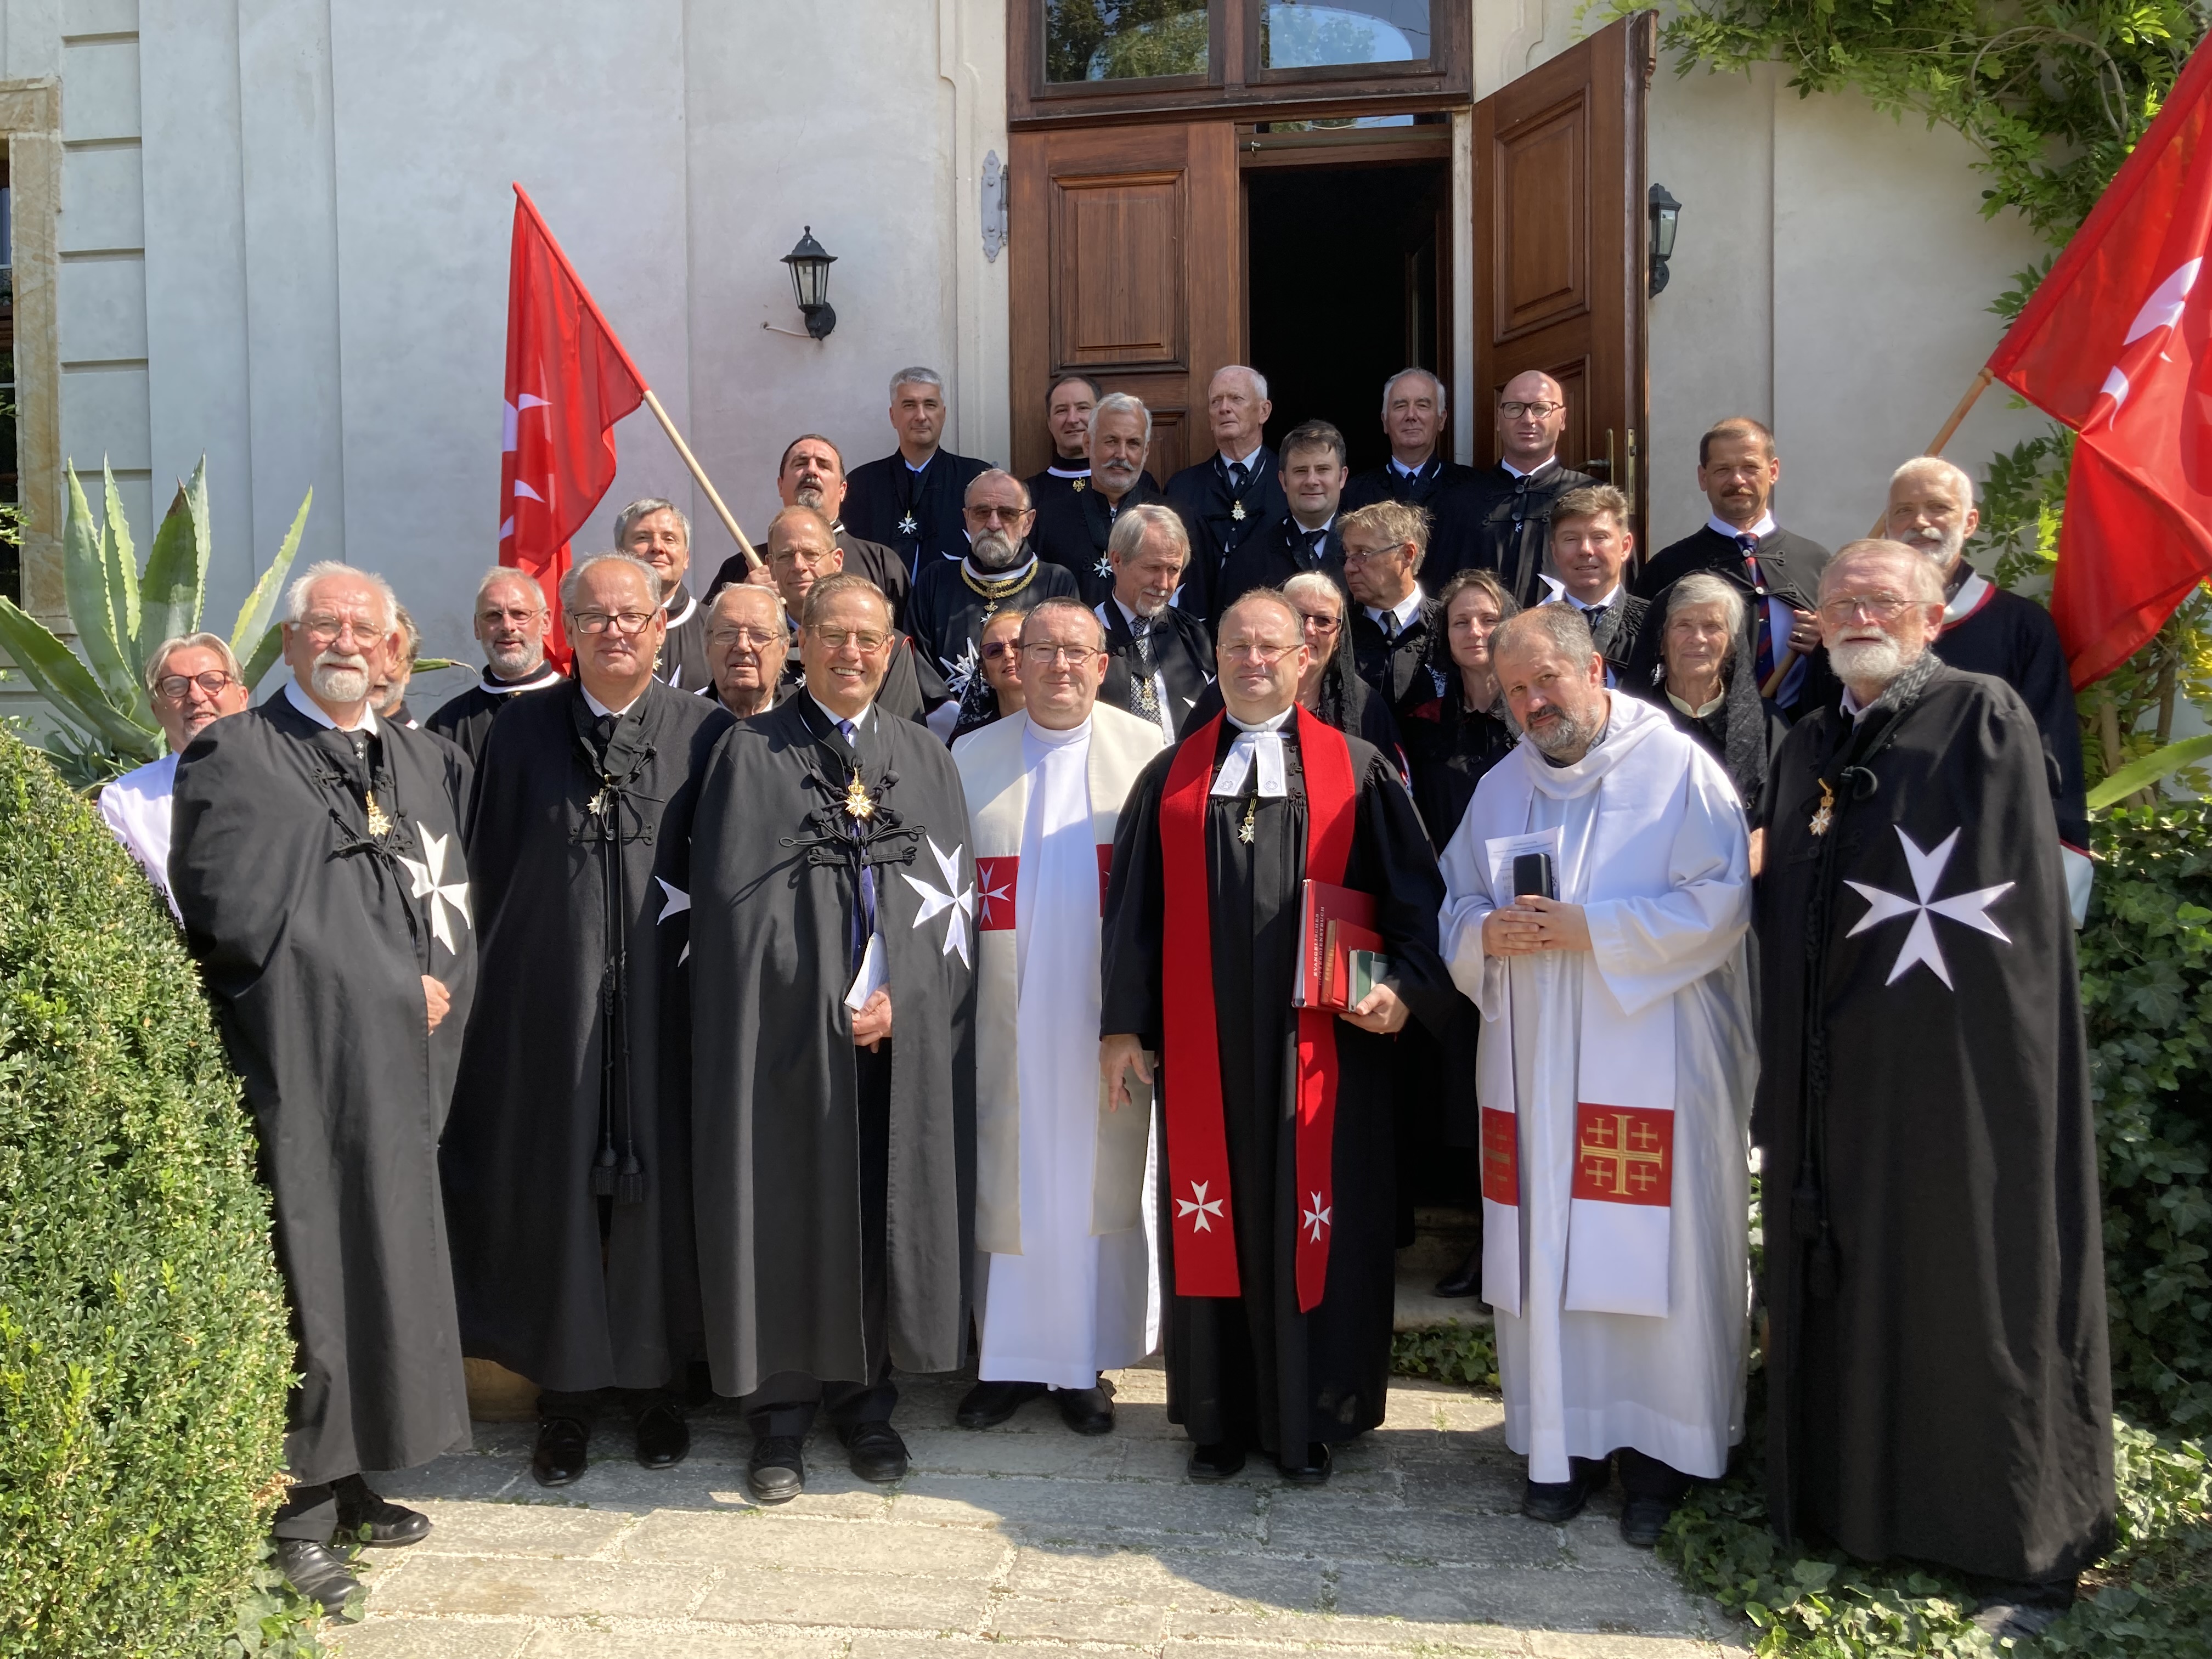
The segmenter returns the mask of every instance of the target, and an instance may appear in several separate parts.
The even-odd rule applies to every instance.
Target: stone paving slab
[[[1118,1374],[1117,1430],[1105,1437],[1076,1437],[1040,1401],[995,1430],[969,1433],[950,1421],[967,1379],[903,1379],[896,1420],[914,1454],[914,1473],[891,1487],[859,1481],[827,1432],[809,1443],[808,1492],[793,1504],[762,1509],[743,1490],[749,1436],[726,1407],[694,1414],[694,1454],[674,1470],[646,1471],[631,1460],[627,1422],[601,1424],[584,1479],[551,1492],[529,1477],[530,1425],[480,1425],[475,1449],[377,1480],[379,1489],[429,1514],[434,1530],[422,1546],[368,1558],[366,1622],[324,1630],[343,1659],[1265,1659],[1499,1655],[1518,1659],[1717,1659],[1745,1654],[1745,1627],[1686,1593],[1661,1563],[1619,1540],[1617,1497],[1561,1528],[1520,1517],[1521,1463],[1504,1449],[1498,1401],[1441,1383],[1395,1382],[1384,1427],[1340,1451],[1334,1479],[1322,1490],[1288,1487],[1261,1456],[1232,1481],[1200,1486],[1183,1478],[1188,1443],[1165,1417],[1164,1375],[1149,1366]]]

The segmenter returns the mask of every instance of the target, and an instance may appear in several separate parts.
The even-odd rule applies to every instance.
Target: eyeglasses
[[[766,647],[778,637],[773,630],[750,625],[743,625],[732,628],[719,628],[708,630],[707,636],[709,643],[724,647],[734,643],[757,648]]]
[[[528,623],[546,615],[544,607],[528,609],[486,607],[477,613],[479,624],[494,624],[503,622],[520,625]]]
[[[335,641],[349,631],[356,642],[377,642],[383,638],[386,631],[380,627],[349,617],[343,618],[325,613],[317,613],[301,619],[299,625],[312,640]]]
[[[1272,666],[1292,651],[1299,649],[1301,646],[1269,647],[1252,642],[1239,641],[1221,644],[1217,649],[1217,657],[1227,659],[1248,659],[1267,666]]]
[[[1516,420],[1527,417],[1544,419],[1564,408],[1564,404],[1544,401],[1528,402],[1510,401],[1499,403],[1498,410],[1508,419]]]
[[[1001,522],[1010,524],[1029,514],[1031,509],[1024,507],[984,505],[970,505],[964,509],[968,516],[981,523]]]
[[[636,635],[644,631],[659,612],[630,611],[611,613],[594,611],[571,611],[570,617],[578,632],[593,635],[605,633],[611,628],[623,635]]]
[[[1041,668],[1065,663],[1070,665],[1079,665],[1102,653],[1095,647],[1066,644],[1037,643],[1022,646],[1021,650],[1024,660],[1034,666]]]
[[[810,568],[816,568],[836,556],[839,550],[835,549],[817,550],[793,548],[788,548],[770,553],[770,565],[802,565]]]
[[[981,647],[981,656],[986,659],[995,660],[1017,652],[1019,648],[1011,641],[1001,640],[987,642]]]
[[[1340,621],[1338,617],[1311,613],[1300,612],[1304,626],[1317,632],[1330,633],[1336,632],[1340,626]]]
[[[1914,605],[1936,603],[1915,599],[1889,592],[1843,596],[1822,602],[1818,608],[1821,618],[1832,623],[1842,624],[1854,621],[1861,610],[1876,622],[1887,622]]]
[[[156,682],[159,695],[171,702],[181,702],[185,699],[192,687],[196,686],[210,698],[216,697],[228,686],[238,682],[225,671],[206,671],[196,676],[164,676]]]
[[[864,654],[871,655],[884,647],[890,637],[889,633],[866,630],[855,630],[828,626],[814,626],[811,630],[826,650],[834,653],[850,644]]]
[[[1343,548],[1342,557],[1345,563],[1360,562],[1370,559],[1397,555],[1404,550],[1404,544],[1395,544],[1371,549],[1364,548],[1347,542]]]

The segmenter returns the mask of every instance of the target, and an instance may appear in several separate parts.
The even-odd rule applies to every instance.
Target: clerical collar
[[[1224,711],[1224,718],[1231,727],[1239,732],[1250,733],[1273,732],[1280,731],[1295,716],[1295,704],[1275,715],[1260,722],[1248,723]]]
[[[341,727],[334,718],[301,688],[297,681],[287,683],[285,690],[288,699],[296,709],[318,725],[328,729],[344,731],[357,730],[377,735],[379,729],[374,711],[364,704],[361,720],[356,727]]]
[[[837,714],[824,705],[809,691],[807,695],[809,700],[829,723],[832,729],[841,731],[848,717]],[[850,718],[856,732],[868,728],[875,705],[872,702],[858,714]]]
[[[1248,472],[1256,474],[1256,463],[1265,447],[1264,442],[1255,445],[1249,453],[1240,458],[1230,456],[1224,452],[1218,452],[1218,457],[1224,465],[1240,465],[1245,467]]]
[[[667,626],[672,629],[689,622],[698,608],[698,602],[696,597],[690,594],[683,584],[679,582],[673,592],[662,602],[661,610],[666,614],[669,602],[680,594],[684,601],[684,607],[680,613],[667,615]]]
[[[1764,512],[1757,521],[1749,526],[1737,526],[1723,520],[1717,514],[1708,517],[1707,528],[1734,542],[1747,533],[1759,541],[1774,533],[1778,527],[1770,510]]]
[[[1049,465],[1046,470],[1048,476],[1066,479],[1086,479],[1091,477],[1091,470],[1087,462],[1080,468],[1065,468],[1057,465]]]
[[[627,714],[646,693],[642,692],[618,708],[610,707],[599,700],[579,681],[579,687],[588,708],[595,717],[614,716],[619,719]]]
[[[497,678],[488,665],[483,669],[480,682],[481,688],[488,693],[497,696],[511,695],[526,690],[539,689],[560,683],[563,677],[551,664],[541,661],[539,666],[519,680],[508,681]]]
[[[1694,707],[1669,690],[1666,694],[1670,703],[1685,715],[1701,720],[1710,716],[1723,707],[1726,701],[1726,693],[1725,689],[1701,707]],[[1846,689],[1845,696],[1850,696]]]
[[[1393,454],[1389,463],[1390,469],[1402,479],[1408,481],[1415,480],[1436,464],[1437,458],[1433,450],[1431,454],[1415,465],[1408,467]]]
[[[1516,478],[1534,478],[1547,470],[1559,465],[1555,453],[1537,465],[1534,469],[1523,471],[1509,461],[1501,459],[1498,465],[1503,470]]]
[[[1025,737],[1048,748],[1061,748],[1088,739],[1091,732],[1091,720],[1088,717],[1075,727],[1061,730],[1043,727],[1024,712],[1024,717],[1026,723]]]
[[[971,558],[963,556],[961,560],[962,573],[971,588],[989,597],[996,597],[1016,589],[1035,574],[1038,556],[1031,551],[1022,562],[1001,571],[987,572],[975,566]]]
[[[1401,631],[1411,624],[1420,611],[1424,596],[1419,585],[1415,584],[1397,605],[1383,609],[1369,606],[1363,607],[1368,617],[1381,627],[1386,617],[1391,617],[1396,625],[1389,631],[1395,632]]]

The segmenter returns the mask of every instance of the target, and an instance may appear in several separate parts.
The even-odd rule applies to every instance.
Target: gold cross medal
[[[1085,489],[1088,480],[1084,478],[1078,478],[1072,481],[1072,489],[1075,492],[1081,492]]]
[[[393,827],[392,823],[377,801],[373,792],[368,792],[365,797],[368,827],[371,835],[380,838],[389,834]]]
[[[1000,611],[998,600],[994,598],[988,600],[981,615],[981,621],[986,623]]]
[[[1831,827],[1833,820],[1834,791],[1826,780],[1818,780],[1819,786],[1822,793],[1822,801],[1810,820],[1808,826],[1811,834],[1815,836],[1824,836]]]
[[[1233,500],[1231,515],[1232,520],[1242,522],[1247,515],[1241,500]]]
[[[877,805],[867,792],[859,771],[855,770],[848,780],[843,802],[843,810],[856,822],[872,817]]]
[[[1256,811],[1259,797],[1256,792],[1249,799],[1247,810],[1238,831],[1240,842],[1249,844],[1254,842]]]

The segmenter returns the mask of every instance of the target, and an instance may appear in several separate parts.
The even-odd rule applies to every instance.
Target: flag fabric
[[[2212,568],[2212,285],[2197,280],[2212,240],[2212,48],[2199,46],[2184,69],[2163,108],[1989,361],[1992,374],[2077,433],[2051,606],[2077,689],[2108,674],[2145,642]]]
[[[569,566],[569,544],[612,483],[618,465],[612,426],[641,405],[647,384],[605,319],[526,191],[517,184],[512,246],[503,436],[499,563],[530,573],[543,590],[552,617],[547,654],[565,670],[569,653],[560,611],[558,585]]]

